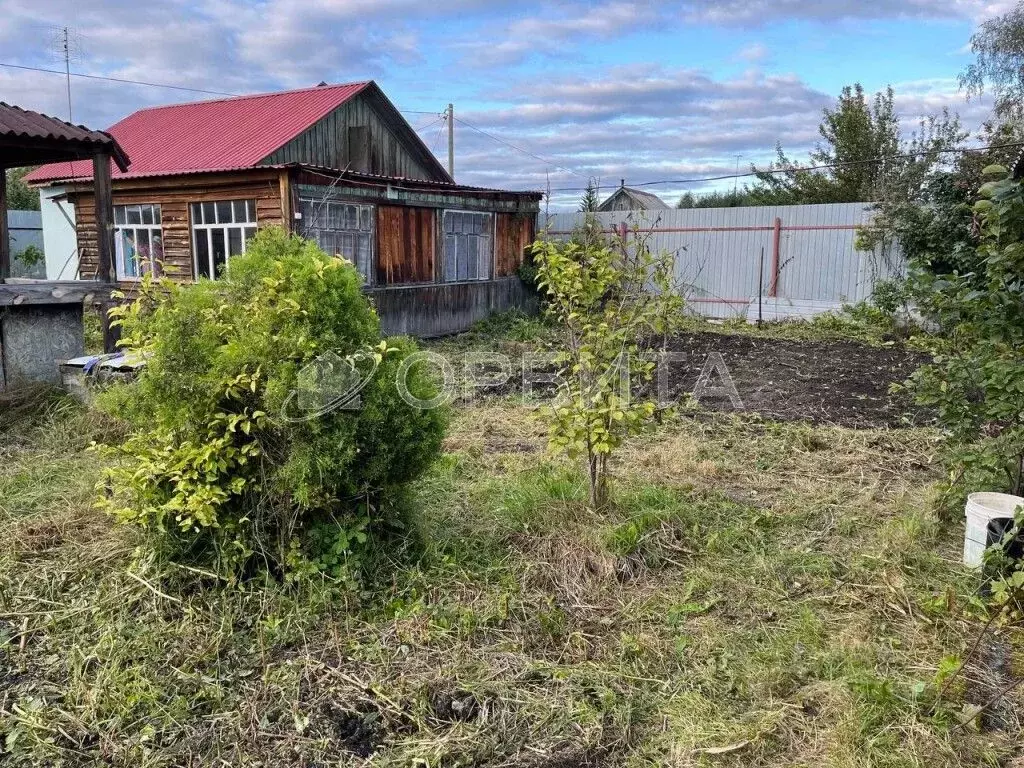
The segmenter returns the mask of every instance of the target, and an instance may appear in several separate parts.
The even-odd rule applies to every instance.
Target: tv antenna
[[[80,63],[83,57],[81,41],[81,35],[67,26],[54,28],[51,37],[51,49],[55,56],[63,63],[66,79],[67,109],[67,122],[73,122],[71,76],[71,62]]]

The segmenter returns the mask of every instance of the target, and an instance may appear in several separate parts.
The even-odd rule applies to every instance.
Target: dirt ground
[[[693,390],[711,354],[719,353],[742,403],[738,405],[722,393],[712,391],[698,399],[701,407],[714,410],[755,412],[770,420],[801,421],[857,428],[917,426],[927,423],[929,416],[918,408],[906,394],[890,394],[890,385],[904,381],[926,358],[898,343],[888,346],[873,346],[846,340],[796,340],[705,332],[681,333],[668,343],[668,351],[680,356],[664,366],[665,399],[681,403]],[[516,357],[524,350],[486,349],[473,351],[505,354],[511,361],[508,378],[492,386],[480,386],[475,393],[485,396],[502,396],[523,392]],[[552,386],[541,379],[552,370],[542,364],[530,366],[537,379],[530,389],[540,398],[551,392]],[[707,383],[712,389],[723,387],[722,372],[715,369]],[[462,370],[460,351],[448,351],[456,370]],[[499,373],[497,367],[485,365],[477,371],[483,377]]]
[[[904,381],[926,358],[900,345],[874,347],[848,341],[800,341],[707,333],[678,335],[668,346],[672,352],[685,354],[686,360],[669,367],[672,395],[692,390],[709,354],[717,352],[721,355],[743,404],[744,410],[757,412],[767,418],[786,421],[809,420],[815,423],[857,427],[903,426],[922,423],[926,417],[905,394],[889,394],[891,384]],[[701,406],[718,410],[732,410],[734,405],[727,396],[701,398]],[[710,386],[719,387],[722,381],[717,372],[711,376]]]

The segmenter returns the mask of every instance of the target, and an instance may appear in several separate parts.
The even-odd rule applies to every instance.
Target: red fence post
[[[771,275],[768,294],[771,297],[777,297],[778,284],[780,275],[780,253],[781,231],[782,222],[780,217],[776,217],[774,221],[773,232],[773,241]]]

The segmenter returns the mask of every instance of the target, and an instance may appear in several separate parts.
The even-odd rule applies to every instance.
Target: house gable
[[[451,182],[450,176],[376,84],[371,83],[366,89],[333,110],[262,160],[261,165],[298,163],[386,176],[445,182]]]

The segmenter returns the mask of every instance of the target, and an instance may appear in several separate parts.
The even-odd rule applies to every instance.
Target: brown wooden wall
[[[499,213],[496,220],[495,248],[496,254],[496,273],[498,277],[515,275],[523,260],[525,249],[535,240],[535,220],[533,215],[523,215]]]
[[[435,209],[380,205],[377,209],[377,233],[378,253],[376,283],[382,285],[433,282],[435,278],[435,255],[437,251],[437,218]]]
[[[189,203],[196,202],[235,199],[256,199],[257,227],[290,224],[282,205],[282,188],[287,186],[281,171],[274,170],[261,173],[209,174],[147,179],[128,179],[114,182],[113,205],[138,204],[160,204],[161,210],[164,250],[163,274],[180,281],[190,281],[193,276],[189,215]],[[82,279],[94,279],[98,267],[97,242],[93,194],[87,191],[75,193],[76,226],[80,258],[80,271]],[[122,284],[127,288],[133,286],[131,282]]]

